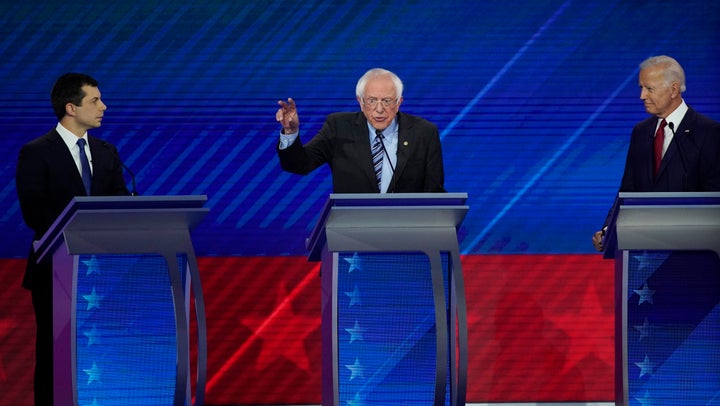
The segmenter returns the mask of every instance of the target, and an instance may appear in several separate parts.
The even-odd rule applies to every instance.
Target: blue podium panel
[[[392,253],[340,252],[338,261],[337,292],[338,389],[340,405],[435,405],[437,345],[435,306],[430,260],[426,253]],[[449,253],[440,253],[446,298],[448,298]],[[445,404],[450,404],[450,374],[446,373]],[[452,359],[449,353],[444,359]],[[446,302],[446,313],[450,310]]]
[[[78,255],[77,276],[77,302],[75,308],[76,327],[75,331],[77,399],[79,405],[169,405],[174,403],[177,374],[177,329],[167,260],[161,255]],[[183,254],[178,259],[180,275],[185,275],[187,260]]]
[[[720,260],[717,253],[710,251],[646,251],[631,250],[624,252],[627,271],[627,317],[626,332],[628,405],[707,405],[716,404],[720,398]]]
[[[467,322],[464,289],[457,240],[457,228],[467,212],[466,194],[363,194],[331,195],[312,234],[306,241],[311,261],[322,259],[321,275],[322,284],[323,406],[354,405],[464,405],[466,396],[467,354]]]

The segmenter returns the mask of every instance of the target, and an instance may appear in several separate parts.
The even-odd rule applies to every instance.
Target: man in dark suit
[[[24,221],[34,232],[33,240],[40,239],[74,196],[92,195],[129,195],[122,172],[122,165],[116,149],[113,145],[87,134],[87,130],[100,127],[106,106],[101,99],[97,81],[88,75],[76,73],[69,73],[58,78],[51,91],[51,103],[59,122],[55,128],[46,134],[27,143],[20,149],[16,172],[16,187]],[[53,405],[53,350],[52,267],[51,258],[46,258],[37,263],[37,253],[31,248],[22,287],[30,290],[36,319],[35,405]],[[87,182],[88,192],[83,177],[83,160],[89,167]]]
[[[644,103],[646,111],[653,116],[636,125],[632,132],[620,192],[687,192],[720,191],[720,123],[713,120],[695,111],[684,102],[682,95],[686,88],[684,71],[676,60],[668,56],[655,56],[647,59],[640,64],[639,83],[641,91],[640,98]],[[595,248],[601,252],[604,248],[603,243],[604,229],[607,225],[607,218],[603,228],[591,237]]]
[[[356,97],[362,112],[330,114],[319,132],[304,146],[299,139],[299,122],[295,102],[290,98],[286,101],[280,101],[276,117],[283,127],[278,148],[278,154],[282,168],[288,172],[305,175],[327,162],[330,166],[333,179],[333,192],[338,193],[389,193],[444,192],[444,172],[439,132],[435,125],[422,118],[398,112],[402,102],[403,83],[393,72],[376,68],[368,71],[359,80],[356,87]]]

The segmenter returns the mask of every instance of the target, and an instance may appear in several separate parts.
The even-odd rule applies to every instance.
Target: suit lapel
[[[97,170],[100,166],[99,163],[102,162],[100,151],[100,143],[97,139],[93,138],[88,135],[88,145],[90,146],[90,150],[92,173],[92,179],[90,183],[90,191],[96,190],[95,182],[97,182],[101,171]],[[80,176],[81,181],[83,176]]]
[[[363,162],[361,169],[370,184],[377,188],[372,160],[367,121],[361,111],[354,123],[352,138],[353,142],[360,143],[362,147],[350,149],[359,155],[355,157],[355,162]],[[397,181],[400,177],[404,169],[414,147],[412,140],[412,122],[403,114],[398,112],[396,117],[398,121],[398,142],[395,167],[393,176],[387,190],[392,191]]]
[[[697,114],[692,108],[688,107],[688,109],[685,115],[677,127],[676,132],[676,136],[679,138],[687,137],[691,136],[691,130],[696,120]]]
[[[678,143],[683,142],[681,139],[690,135],[690,129],[695,119],[695,111],[688,107],[688,109],[685,115],[676,127],[672,140],[669,145],[661,162],[661,165],[658,172],[658,177],[666,168],[673,159],[680,153]],[[678,159],[682,159],[680,156]]]
[[[359,112],[353,122],[351,138],[352,142],[359,144],[356,148],[349,148],[348,152],[356,155],[352,157],[351,162],[357,162],[360,167],[360,171],[365,174],[369,185],[372,187],[377,188],[377,183],[375,179],[375,173],[372,164],[372,159],[371,148],[369,139],[368,124],[366,119],[362,112]]]
[[[396,164],[395,171],[389,186],[388,190],[393,190],[397,181],[400,177],[405,167],[414,145],[411,138],[412,130],[412,124],[403,113],[397,112],[398,126],[398,136],[397,145]]]
[[[47,134],[47,139],[51,146],[51,156],[55,157],[57,164],[61,166],[62,173],[72,173],[72,179],[67,180],[73,185],[75,195],[86,195],[82,177],[78,170],[75,162],[70,151],[60,135],[56,130],[54,130]]]
[[[650,118],[638,130],[641,137],[637,152],[640,157],[640,162],[635,164],[638,169],[644,178],[647,185],[652,185],[655,183],[655,179],[653,175],[653,148],[655,128],[657,121],[658,120]]]

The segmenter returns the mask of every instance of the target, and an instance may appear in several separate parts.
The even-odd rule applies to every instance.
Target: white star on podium
[[[362,341],[363,341],[363,333],[367,330],[359,327],[359,324],[357,320],[356,320],[353,328],[350,328],[344,329],[351,335],[350,339],[350,343],[352,343],[357,340]]]
[[[95,255],[92,255],[90,259],[91,260],[85,260],[81,262],[86,265],[87,270],[86,272],[86,276],[91,274],[94,273],[100,273],[100,261],[98,261]]]
[[[359,289],[356,284],[353,291],[351,292],[345,292],[345,295],[350,298],[350,301],[349,306],[351,307],[356,304],[361,304],[360,294]]]
[[[636,362],[635,365],[639,367],[641,371],[639,376],[640,378],[647,374],[647,375],[651,375],[653,372],[653,365],[649,359],[650,358],[646,355],[643,361],[641,362]]]
[[[88,347],[92,345],[93,344],[99,343],[99,337],[100,335],[98,330],[97,329],[95,324],[94,323],[92,329],[83,333],[88,339]]]
[[[647,283],[646,282],[641,290],[634,290],[634,292],[640,296],[638,305],[643,304],[641,303],[647,302],[651,304],[655,304],[653,302],[653,296],[656,291],[649,288]]]
[[[649,269],[651,264],[654,259],[654,257],[646,252],[644,252],[641,254],[632,256],[637,262],[637,268],[638,270]]]
[[[644,323],[641,325],[637,325],[633,326],[640,334],[639,341],[640,341],[644,338],[649,336],[652,328],[652,325],[651,327],[647,318],[645,318]]]
[[[352,380],[357,377],[364,378],[364,368],[360,363],[358,358],[356,358],[355,363],[351,365],[346,365],[346,369],[347,368],[351,371],[351,375],[349,379],[350,380]]]
[[[651,406],[654,404],[653,400],[650,396],[648,391],[646,389],[644,396],[641,398],[636,397],[635,399],[639,402],[640,402],[641,406]]]
[[[361,398],[359,393],[356,393],[354,398],[351,400],[346,401],[347,405],[350,406],[364,406],[365,404],[364,400]]]
[[[91,369],[84,369],[84,371],[88,376],[88,381],[87,383],[88,385],[94,381],[101,382],[100,377],[100,370],[97,366],[95,362],[94,361]]]
[[[97,398],[93,398],[93,402],[89,404],[85,404],[88,406],[100,406],[100,403],[98,403]]]
[[[353,272],[353,270],[362,270],[360,264],[360,258],[357,252],[355,252],[352,258],[345,258],[345,262],[346,260],[350,265],[348,272],[349,273]]]
[[[83,298],[88,302],[86,310],[90,310],[93,308],[98,308],[100,307],[99,303],[103,298],[105,296],[97,295],[94,287],[91,294],[89,295],[83,295]]]

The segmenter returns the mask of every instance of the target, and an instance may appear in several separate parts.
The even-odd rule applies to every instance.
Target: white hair
[[[388,76],[392,80],[396,90],[396,96],[398,99],[402,97],[403,89],[403,84],[401,80],[397,75],[390,71],[385,69],[379,68],[374,68],[367,71],[358,81],[356,87],[356,96],[361,99],[365,97],[364,96],[365,88],[369,79],[382,76]]]
[[[645,59],[640,65],[641,70],[648,68],[659,66],[663,68],[663,76],[665,81],[668,86],[675,82],[680,83],[680,92],[683,93],[686,89],[685,76],[684,71],[680,64],[672,57],[664,55],[656,56]]]

